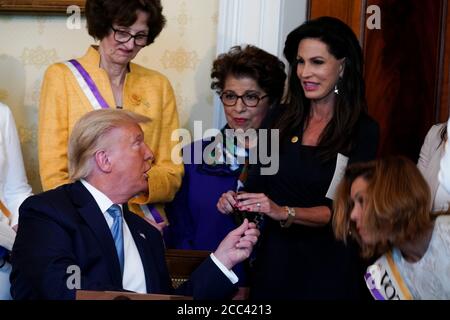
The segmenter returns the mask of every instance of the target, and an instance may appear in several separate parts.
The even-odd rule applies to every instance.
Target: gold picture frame
[[[47,13],[66,14],[69,6],[75,5],[80,7],[81,11],[84,11],[85,0],[0,0],[0,13]]]

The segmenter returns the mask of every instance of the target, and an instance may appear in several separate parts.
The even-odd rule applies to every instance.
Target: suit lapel
[[[111,278],[113,282],[116,286],[122,287],[122,280],[120,268],[114,241],[103,214],[92,196],[82,184],[81,182],[75,182],[72,191],[72,197],[74,204],[75,204],[80,215],[85,221],[98,241],[99,246],[103,253],[103,257],[106,261]]]
[[[149,234],[138,225],[135,221],[135,219],[142,219],[138,217],[133,217],[134,213],[130,212],[127,205],[124,205],[124,217],[131,233],[141,258],[144,270],[147,290],[148,293],[155,292],[160,292],[160,278],[157,272],[158,271],[156,260],[153,253],[152,246],[152,239],[149,238]]]

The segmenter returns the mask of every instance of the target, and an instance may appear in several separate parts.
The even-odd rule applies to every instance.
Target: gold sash
[[[10,212],[2,202],[0,199],[0,210],[7,218],[11,217],[11,213]]]

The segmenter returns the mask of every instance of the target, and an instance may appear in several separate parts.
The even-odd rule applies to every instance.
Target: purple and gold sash
[[[371,293],[375,300],[412,300],[413,298],[396,265],[392,256],[392,252],[389,252],[382,256],[372,265],[368,267],[367,272],[364,277],[365,277],[366,283]]]
[[[153,221],[157,223],[160,223],[164,221],[164,219],[156,208],[153,204],[147,204],[145,205],[140,205],[140,207],[146,217]]]
[[[80,63],[77,60],[73,59],[66,62],[65,64],[70,70],[74,76],[78,83],[81,89],[92,106],[95,110],[102,109],[107,109],[110,107],[99,91],[96,85],[88,73]]]

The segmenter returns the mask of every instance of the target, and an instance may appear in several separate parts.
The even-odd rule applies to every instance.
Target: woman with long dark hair
[[[285,44],[284,54],[290,65],[289,82],[286,103],[280,107],[281,113],[273,119],[272,129],[279,129],[280,139],[279,170],[275,175],[267,176],[261,175],[260,165],[251,167],[245,188],[247,193],[237,195],[233,192],[225,193],[219,201],[218,208],[224,213],[231,213],[234,206],[242,210],[259,212],[266,218],[253,267],[250,296],[255,299],[336,299],[359,298],[363,284],[360,278],[362,267],[355,245],[346,246],[335,240],[330,224],[332,216],[332,202],[335,188],[347,163],[370,160],[375,157],[378,143],[378,125],[367,115],[363,75],[363,65],[361,48],[355,35],[347,25],[335,18],[323,17],[303,23],[289,34]]]

